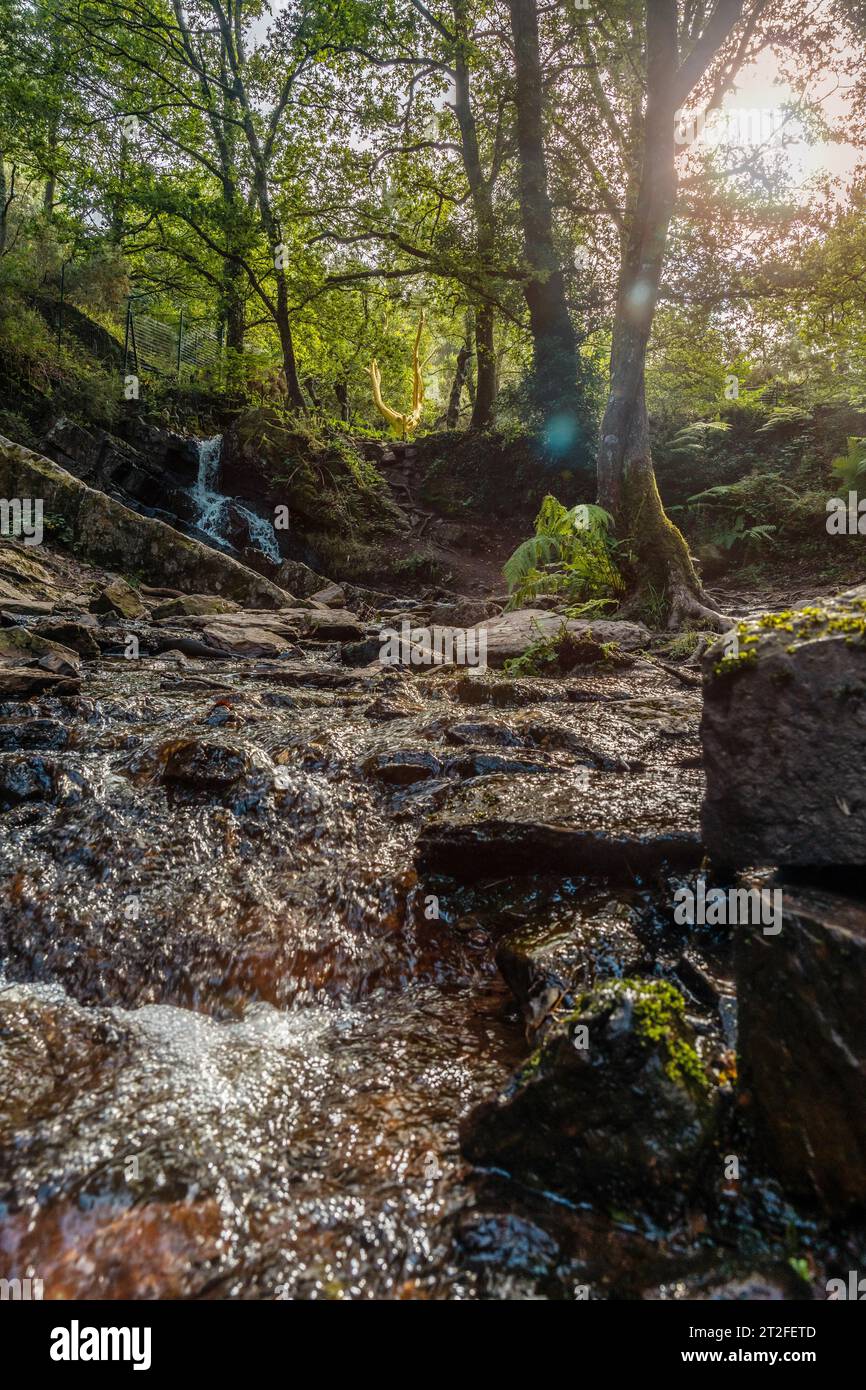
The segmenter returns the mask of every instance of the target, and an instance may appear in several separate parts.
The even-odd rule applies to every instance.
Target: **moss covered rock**
[[[473,1163],[502,1170],[525,1184],[562,1194],[573,1200],[603,1200],[613,1205],[637,1201],[651,1208],[671,1208],[695,1188],[715,1129],[716,1106],[685,1016],[682,995],[664,981],[608,981],[583,997],[575,1011],[557,1023],[502,1095],[470,1112],[461,1129],[462,1151]]]
[[[866,585],[829,600],[786,612],[768,613],[737,627],[735,645],[729,635],[711,648],[704,658],[704,707],[701,727],[708,786],[701,816],[707,849],[717,863],[735,866],[778,864],[795,866],[862,865],[866,862],[866,803],[862,773],[866,733]]]

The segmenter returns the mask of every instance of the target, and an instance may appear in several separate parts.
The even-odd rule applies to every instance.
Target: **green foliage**
[[[611,598],[623,591],[624,584],[616,565],[609,529],[613,522],[608,512],[594,505],[583,504],[567,509],[549,493],[543,501],[535,522],[535,534],[518,547],[503,567],[503,573],[509,588],[509,608],[520,608],[540,594],[557,594],[570,601]]]
[[[509,659],[504,664],[505,673],[512,676],[551,676],[567,674],[578,666],[598,664],[616,666],[632,665],[632,660],[623,654],[615,642],[602,643],[595,639],[590,628],[583,633],[572,632],[564,619],[558,630],[546,637],[539,628],[539,635],[519,657]]]
[[[834,459],[831,465],[833,473],[838,477],[845,490],[855,490],[861,485],[866,474],[866,438],[849,437],[847,454]]]

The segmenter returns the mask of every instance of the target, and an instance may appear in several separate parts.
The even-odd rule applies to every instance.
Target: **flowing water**
[[[221,544],[228,543],[228,527],[230,506],[244,519],[248,526],[251,544],[278,566],[282,559],[273,525],[265,518],[252,511],[238,500],[231,498],[217,490],[222,442],[222,436],[218,435],[198,442],[199,461],[197,481],[189,493],[197,509],[193,520],[200,531]]]
[[[673,969],[683,948],[652,884],[569,878],[510,864],[465,882],[423,873],[415,856],[418,833],[466,796],[536,797],[539,816],[551,815],[555,795],[640,819],[662,804],[692,822],[700,801],[695,700],[661,688],[653,670],[564,682],[345,668],[334,644],[307,644],[302,656],[276,661],[105,657],[91,668],[80,695],[0,704],[0,990],[0,1253],[7,1276],[42,1278],[46,1297],[429,1298],[572,1296],[589,1271],[600,1296],[660,1297],[715,1261],[698,1226],[659,1231],[631,1220],[473,1178],[459,1156],[458,1123],[475,1104],[495,1093],[529,1051],[523,1021],[495,966],[496,942],[517,928],[584,932],[590,975]],[[718,1021],[704,1016],[702,1046],[721,1047]]]

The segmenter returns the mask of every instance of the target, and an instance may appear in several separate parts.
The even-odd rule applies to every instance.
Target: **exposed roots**
[[[715,603],[705,592],[696,578],[693,582],[689,576],[684,576],[678,568],[670,567],[667,591],[670,606],[667,627],[671,629],[680,629],[688,623],[698,622],[701,627],[720,632],[728,631],[734,624],[733,620],[721,611]]]

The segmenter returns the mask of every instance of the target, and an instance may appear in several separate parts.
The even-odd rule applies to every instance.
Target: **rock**
[[[0,699],[17,700],[24,700],[40,694],[68,695],[79,693],[81,684],[80,679],[67,678],[34,668],[0,666]]]
[[[362,639],[366,630],[356,615],[343,609],[332,608],[319,610],[312,609],[301,613],[307,635],[322,640],[337,640],[342,641]]]
[[[556,1023],[543,1043],[500,1096],[473,1110],[461,1125],[461,1149],[470,1162],[502,1170],[520,1182],[579,1201],[600,1198],[611,1204],[638,1202],[658,1211],[674,1209],[696,1187],[701,1162],[712,1138],[716,1110],[684,1012],[682,996],[664,981],[610,981],[583,997],[574,1013]]]
[[[390,785],[403,786],[437,776],[440,771],[439,761],[428,752],[409,749],[394,749],[374,754],[363,762],[363,770],[367,775]]]
[[[556,922],[549,926],[531,925],[510,933],[499,941],[496,953],[497,966],[518,1002],[533,1033],[545,1019],[554,1003],[573,1004],[576,996],[608,977],[633,974],[650,966],[649,956],[632,932],[629,905],[611,899],[606,905],[595,913],[580,911],[571,923]]]
[[[89,626],[80,621],[64,621],[50,620],[36,624],[30,630],[47,640],[56,643],[75,652],[86,660],[98,659],[100,649]]]
[[[332,608],[345,609],[347,601],[345,591],[340,585],[333,583],[310,595],[311,600],[319,605]]]
[[[83,779],[79,773],[65,768],[54,760],[36,753],[19,756],[0,754],[0,807],[7,810],[25,801],[48,801],[73,802],[80,799],[84,785]]]
[[[472,626],[500,613],[501,606],[492,602],[460,598],[457,602],[437,604],[432,607],[430,614],[430,623],[442,626],[463,627]]]
[[[866,731],[866,585],[827,602],[788,613],[771,613],[737,628],[738,656],[725,657],[724,641],[713,646],[703,659],[705,700],[701,728],[708,779],[701,822],[708,851],[716,864],[734,866],[773,864],[797,866],[866,865],[866,806],[862,770]]]
[[[765,936],[759,926],[737,926],[735,940],[735,965],[738,1000],[738,1065],[741,1100],[757,1137],[760,1154],[788,1191],[818,1200],[828,1210],[841,1212],[866,1200],[866,941],[866,905],[830,892],[784,887],[781,932]]]
[[[145,615],[146,609],[139,596],[133,588],[121,579],[115,579],[106,586],[90,604],[90,611],[99,614],[113,614],[123,619],[134,619]]]
[[[273,609],[291,602],[291,596],[271,582],[250,571],[229,556],[185,536],[163,522],[135,512],[101,492],[94,490],[52,461],[0,436],[0,494],[9,497],[42,497],[47,512],[64,516],[81,557],[102,565],[140,574],[144,580],[193,593],[217,593],[247,605]]]
[[[620,882],[632,883],[636,875],[650,875],[666,864],[673,868],[695,868],[702,859],[702,845],[694,830],[681,786],[646,782],[635,776],[587,771],[585,785],[577,783],[570,772],[531,778],[492,777],[456,793],[440,816],[426,824],[416,843],[416,860],[425,869],[471,878],[500,870],[507,863],[509,873],[546,871],[608,875]]]
[[[80,663],[76,652],[61,644],[49,640],[38,633],[19,626],[0,629],[0,663],[14,666],[25,665],[41,665],[45,657],[55,658],[54,666],[50,663],[43,668],[48,671],[54,670],[61,675],[77,675]]]
[[[725,552],[717,545],[710,543],[705,543],[697,546],[696,555],[702,576],[706,579],[717,577],[726,571],[731,565],[731,557],[730,552]]]
[[[363,667],[378,661],[382,643],[378,637],[373,637],[342,644],[340,651],[341,661],[348,666]]]
[[[58,720],[34,718],[12,723],[0,723],[0,751],[46,750],[57,750],[65,748],[69,742],[70,735],[67,727]]]
[[[39,657],[35,664],[41,669],[61,677],[75,677],[78,673],[80,666],[77,655],[71,654],[68,658],[56,650]]]
[[[203,629],[202,633],[205,643],[216,650],[232,655],[251,657],[278,657],[285,653],[299,654],[295,642],[297,631],[285,626],[281,632],[251,624],[230,626],[214,623]]]
[[[24,596],[16,599],[0,592],[0,606],[3,612],[10,615],[14,620],[21,616],[48,616],[53,612],[55,607],[54,603]],[[2,586],[6,588],[10,586]]]
[[[163,773],[163,780],[170,783],[179,783],[192,788],[207,790],[216,790],[230,787],[238,781],[250,770],[251,760],[245,752],[231,745],[200,739],[191,739],[163,748],[162,753],[167,752]]]
[[[590,633],[597,643],[615,643],[622,651],[630,651],[644,647],[651,641],[651,632],[640,623],[605,619],[592,620],[578,619],[565,620],[558,615],[538,609],[521,609],[478,622],[472,630],[486,633],[487,649],[486,657],[489,667],[500,667],[508,660],[522,655],[531,644],[557,634],[563,627],[576,636],[584,636]]]
[[[238,611],[239,605],[227,599],[209,595],[189,595],[175,597],[157,605],[151,611],[151,617],[155,620],[188,616],[218,615]]]

